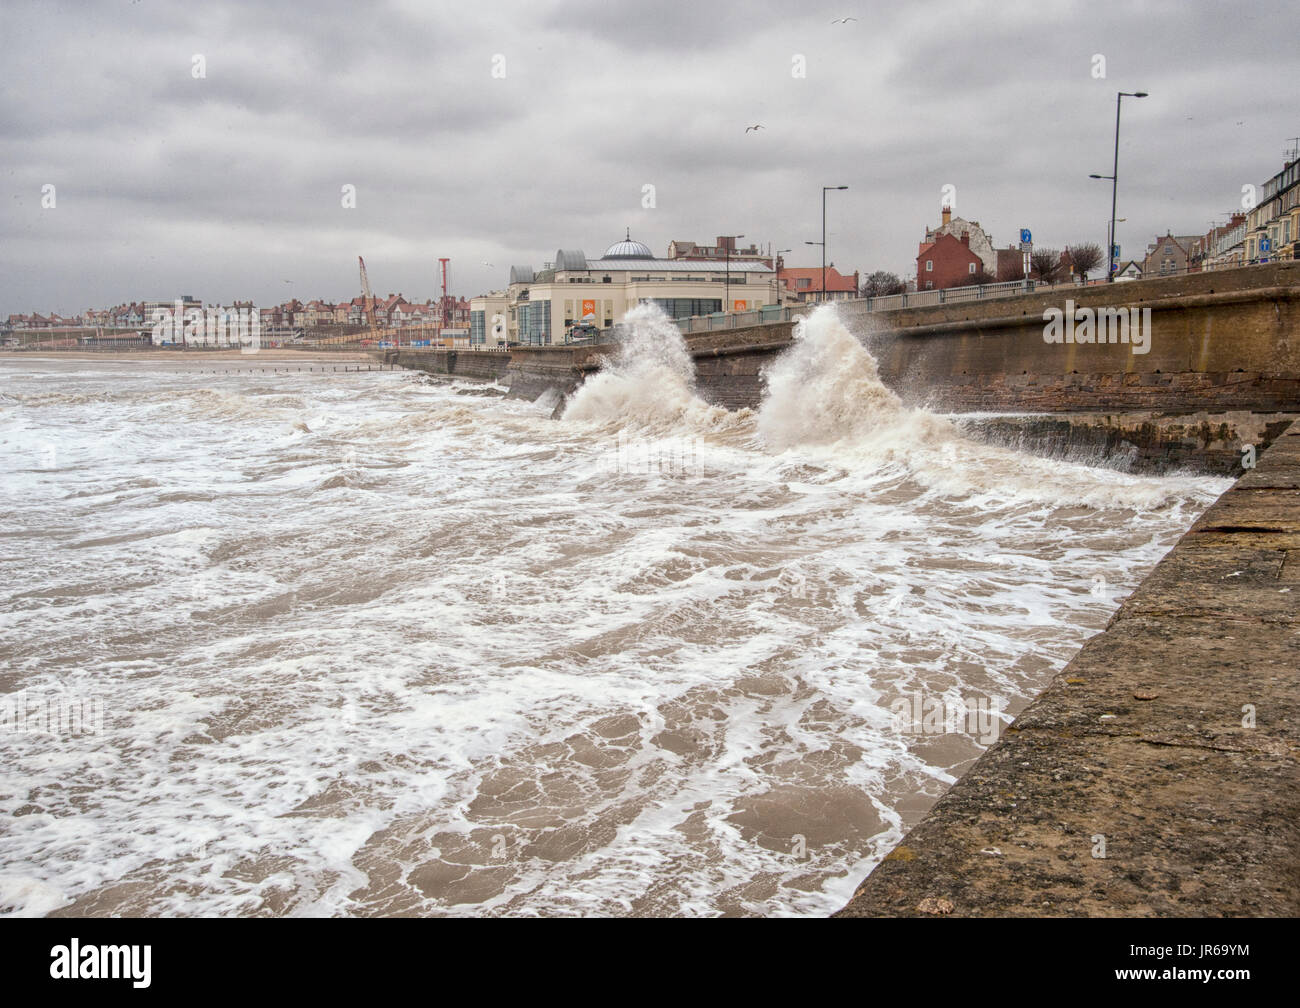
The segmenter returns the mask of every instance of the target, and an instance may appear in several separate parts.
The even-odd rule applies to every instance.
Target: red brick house
[[[827,266],[825,272],[826,291],[822,290],[822,270],[820,266],[807,268],[785,267],[781,265],[778,272],[778,282],[781,288],[783,302],[794,300],[801,302],[820,302],[830,300],[845,300],[857,297],[859,285],[859,274],[856,270],[852,275],[841,274],[832,264]]]
[[[972,277],[983,268],[983,261],[970,248],[969,235],[965,234],[959,239],[950,234],[940,234],[935,241],[921,244],[917,260],[917,291],[940,290],[970,283]]]

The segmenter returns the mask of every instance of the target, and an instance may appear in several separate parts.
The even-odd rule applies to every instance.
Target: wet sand
[[[287,361],[296,362],[318,361],[336,362],[373,361],[373,357],[362,351],[331,351],[327,350],[271,348],[248,353],[238,350],[200,350],[178,351],[156,350],[131,351],[53,350],[3,350],[4,359],[39,359],[147,362],[152,361],[192,364],[239,361]]]

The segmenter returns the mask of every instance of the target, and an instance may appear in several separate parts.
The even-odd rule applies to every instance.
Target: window
[[[677,319],[688,318],[692,316],[705,315],[722,310],[722,299],[702,298],[642,298],[641,301],[650,301],[660,306],[670,318]]]
[[[968,265],[968,272],[973,275],[976,271],[976,266],[973,262]]]
[[[519,305],[519,338],[522,343],[535,345],[549,345],[551,341],[550,301],[540,301],[529,305]]]
[[[799,278],[797,281],[797,289],[803,290],[811,287],[811,280],[808,278]]]
[[[928,290],[933,288],[933,281],[926,281],[925,288]]]
[[[927,260],[925,264],[925,268],[928,273],[933,271],[933,260]]]

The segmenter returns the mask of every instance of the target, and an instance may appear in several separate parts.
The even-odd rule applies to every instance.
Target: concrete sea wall
[[[957,412],[1188,411],[1254,410],[1300,412],[1300,262],[1290,261],[1262,266],[1116,284],[1041,290],[1020,297],[867,313],[852,301],[840,305],[841,318],[874,352],[883,382],[911,401],[938,410]],[[757,406],[763,394],[762,368],[790,342],[791,323],[692,334],[686,338],[696,362],[702,394],[728,407]],[[1131,343],[1044,343],[1045,308],[1065,309],[1069,301],[1076,311],[1115,307],[1150,309],[1150,345],[1147,353],[1135,353]]]
[[[883,381],[908,402],[944,412],[1011,414],[972,422],[969,428],[985,436],[1056,454],[1125,454],[1140,468],[1160,470],[1184,465],[1234,474],[1244,446],[1264,447],[1300,410],[1300,261],[1116,284],[1042,289],[1014,298],[966,301],[868,314],[861,303],[843,302],[839,314],[875,355]],[[512,396],[535,398],[550,391],[566,398],[597,368],[610,347],[516,347],[507,352],[406,349],[376,352],[387,363],[506,385]],[[760,406],[765,390],[764,369],[791,344],[793,321],[746,328],[693,333],[685,337],[702,397],[731,409]],[[1045,309],[1080,311],[1110,308],[1150,310],[1143,352],[1133,343],[1045,343]]]
[[[1300,424],[1294,424],[1197,522],[1118,610],[1105,631],[1094,637],[868,877],[838,916],[1043,916],[1294,916],[1300,913],[1300,480]]]

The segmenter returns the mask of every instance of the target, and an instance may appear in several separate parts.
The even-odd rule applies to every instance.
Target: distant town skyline
[[[359,295],[355,257],[365,255],[375,293],[402,292],[412,301],[439,296],[438,256],[451,257],[451,292],[466,297],[506,286],[511,264],[541,265],[563,247],[598,251],[629,233],[662,255],[671,240],[709,241],[728,232],[785,253],[789,266],[819,265],[822,185],[850,187],[828,195],[827,260],[846,272],[913,274],[917,244],[938,221],[943,186],[955,186],[955,213],[979,223],[1003,247],[1029,226],[1038,245],[1105,244],[1111,187],[1087,176],[1112,169],[1115,91],[1148,90],[1150,98],[1126,103],[1120,142],[1119,231],[1123,259],[1141,259],[1157,234],[1200,234],[1239,208],[1243,184],[1258,185],[1277,172],[1300,130],[1292,93],[1300,13],[1283,2],[1231,9],[1213,3],[933,5],[878,10],[860,2],[785,4],[758,1],[629,9],[603,2],[512,4],[442,10],[326,4],[308,17],[251,4],[83,6],[16,4],[7,9],[9,87],[0,98],[0,130],[6,149],[0,312],[77,314],[89,308],[192,292],[209,302],[339,299]]]

